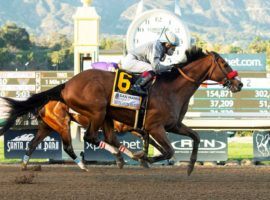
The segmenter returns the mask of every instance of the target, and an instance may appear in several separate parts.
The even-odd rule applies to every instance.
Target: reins
[[[201,85],[219,85],[222,83],[201,83],[195,80],[184,73],[182,69],[178,68],[177,68],[180,74],[186,79],[198,85],[198,86]]]
[[[178,68],[177,68],[180,74],[186,79],[194,83],[197,83],[197,81],[196,81],[192,78],[185,74],[182,69]]]

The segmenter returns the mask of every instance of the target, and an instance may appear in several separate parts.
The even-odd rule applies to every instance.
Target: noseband
[[[220,56],[216,56],[216,54],[212,53],[208,53],[212,56],[213,56],[214,61],[215,65],[212,65],[211,69],[209,71],[211,72],[207,74],[209,74],[209,78],[210,78],[213,72],[215,67],[218,66],[221,71],[224,75],[225,78],[219,83],[221,84],[225,87],[227,87],[228,84],[231,85],[231,80],[236,77],[238,76],[238,72],[234,70],[230,72],[227,72],[225,68],[221,67],[217,60],[221,57]],[[226,64],[227,66],[227,63]]]

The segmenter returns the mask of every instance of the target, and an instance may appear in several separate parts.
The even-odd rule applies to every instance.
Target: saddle
[[[136,115],[135,119],[134,128],[142,129],[144,125],[144,121],[148,99],[148,95],[145,96],[141,96],[137,94],[134,94],[131,89],[133,85],[139,77],[141,75],[138,73],[134,73],[126,71],[127,70],[118,69],[115,74],[115,78],[114,83],[111,99],[111,106],[116,107],[123,108],[136,111]],[[150,83],[145,86],[146,91],[147,89],[147,94],[148,94],[150,89],[151,83]]]

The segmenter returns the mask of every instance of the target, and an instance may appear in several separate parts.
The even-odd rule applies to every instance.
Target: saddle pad
[[[111,99],[111,106],[117,107],[130,109],[133,110],[139,110],[141,105],[142,97],[134,95],[129,91],[132,85],[134,77],[133,78],[134,75],[123,70],[120,69],[116,71],[116,72],[113,89]]]

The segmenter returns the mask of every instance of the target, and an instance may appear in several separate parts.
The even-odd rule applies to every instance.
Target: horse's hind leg
[[[87,167],[84,164],[81,160],[82,159],[78,158],[74,151],[72,144],[71,134],[70,132],[69,125],[67,125],[66,129],[62,129],[64,130],[60,132],[60,134],[62,139],[64,151],[68,154],[79,167],[83,170],[88,171]]]
[[[148,148],[149,144],[148,145],[149,139],[149,134],[146,132],[142,130],[136,130],[131,127],[120,122],[114,120],[113,123],[114,127],[114,132],[115,134],[112,134],[112,137],[116,138],[116,134],[121,132],[130,132],[137,137],[139,137],[144,143],[144,147],[143,151],[133,152],[132,152],[124,146],[120,147],[119,148],[120,151],[128,156],[133,159],[137,161],[147,156],[148,152]]]
[[[119,142],[116,136],[117,133],[131,131],[132,134],[140,138],[141,138],[144,142],[146,138],[148,142],[148,138],[144,137],[149,134],[146,133],[146,132],[138,130],[134,130],[132,127],[125,125],[122,123],[106,118],[106,122],[104,124],[104,133],[106,141],[111,144],[118,148],[120,152],[124,154],[131,158],[132,159],[138,161],[140,161],[141,165],[146,168],[150,168],[149,167],[147,160],[144,159],[147,158],[147,154],[143,151],[133,152]],[[145,147],[143,148],[148,149],[148,143],[144,143]],[[120,160],[119,167],[121,166],[122,160]],[[121,155],[120,153],[118,154]]]
[[[119,152],[113,156],[117,157],[116,158],[116,161],[117,165],[120,169],[123,168],[123,167],[125,163],[123,158],[121,154],[122,153],[126,155],[132,159],[137,160],[135,161],[140,161],[142,166],[146,168],[149,168],[148,163],[147,164],[144,160],[140,160],[144,157],[145,154],[140,152],[140,155],[135,153],[135,154],[126,147],[119,142],[116,136],[117,132],[114,131],[114,125],[113,120],[109,119],[106,119],[103,126],[104,132],[105,141],[117,148],[119,149]],[[138,134],[135,135],[138,136]],[[140,136],[141,138],[141,135]]]
[[[70,117],[67,115],[63,120],[61,124],[61,126],[59,126],[59,133],[62,139],[63,144],[63,148],[64,150],[73,160],[82,170],[87,171],[89,170],[87,168],[81,160],[82,159],[78,158],[74,151],[72,144],[72,140],[70,130]]]
[[[31,141],[29,144],[29,147],[26,153],[23,158],[22,165],[22,170],[26,170],[27,169],[27,165],[30,158],[33,152],[41,141],[47,136],[51,133],[52,129],[46,124],[43,121],[39,121],[38,130],[37,134],[35,136]]]
[[[62,139],[64,151],[67,153],[80,168],[86,171],[88,171],[86,167],[83,163],[80,158],[78,158],[73,149],[71,136],[70,129],[70,124],[71,118],[69,114],[68,113],[68,109],[66,105],[60,102],[52,102],[48,104],[47,104],[44,109],[40,113],[43,118],[42,119],[54,130],[59,133]]]
[[[90,123],[88,128],[85,134],[84,139],[87,142],[93,144],[101,149],[104,149],[108,151],[114,155],[118,154],[119,152],[118,148],[115,147],[103,141],[99,140],[98,135],[98,130],[104,125],[105,119],[105,111],[104,113],[100,112],[101,113],[97,113],[91,117],[90,118]]]
[[[125,147],[122,145],[121,145],[116,136],[115,132],[113,131],[114,125],[112,120],[106,118],[106,119],[103,125],[103,132],[105,140],[105,142],[106,142],[119,149],[120,150],[124,150]],[[112,154],[114,155],[116,159],[116,163],[119,168],[122,169],[125,163],[120,151],[119,150],[116,154]],[[132,157],[132,152],[131,155]],[[123,148],[120,148],[121,147]]]

